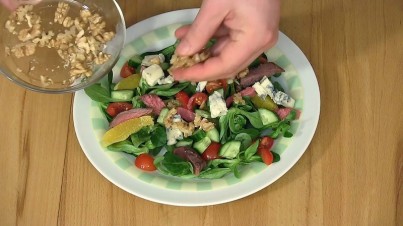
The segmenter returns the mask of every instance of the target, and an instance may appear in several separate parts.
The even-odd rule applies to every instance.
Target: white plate
[[[281,153],[281,160],[269,166],[262,164],[255,164],[242,168],[241,172],[242,178],[238,179],[231,175],[215,180],[189,180],[161,175],[157,172],[147,173],[136,168],[133,164],[133,157],[125,154],[107,151],[99,145],[99,140],[107,127],[107,123],[96,103],[91,101],[83,91],[76,92],[74,99],[73,112],[74,125],[79,142],[86,156],[98,171],[110,181],[127,192],[151,201],[166,204],[181,206],[203,206],[224,203],[239,199],[252,194],[266,187],[284,175],[299,159],[305,151],[312,139],[318,123],[320,110],[320,93],[314,72],[310,64],[300,49],[287,37],[282,33],[280,33],[278,44],[267,52],[269,60],[275,62],[284,68],[286,72],[281,76],[286,89],[297,101],[295,106],[302,110],[301,118],[292,124],[295,134],[292,139],[282,138],[275,144],[274,151]],[[175,42],[173,35],[174,30],[182,24],[191,22],[196,16],[198,9],[189,9],[166,13],[145,20],[134,25],[127,30],[126,46],[122,52],[121,57],[114,69],[115,79],[118,74],[120,68],[133,54],[151,50],[158,50]]]

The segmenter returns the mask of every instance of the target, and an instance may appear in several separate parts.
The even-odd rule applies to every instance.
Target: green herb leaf
[[[251,159],[252,156],[256,154],[259,144],[259,141],[256,141],[245,150],[245,159],[247,160]]]
[[[273,155],[273,162],[277,162],[281,160],[279,159],[281,159],[279,154],[275,152],[271,151],[271,152]]]
[[[199,178],[208,179],[216,179],[221,178],[232,171],[230,168],[211,168],[213,169],[208,169],[200,173]]]
[[[110,97],[110,94],[107,89],[101,86],[101,84],[94,84],[84,89],[85,92],[92,100],[103,103],[113,102],[115,101],[114,99]]]
[[[170,152],[166,152],[163,159],[158,161],[156,167],[163,172],[170,175],[177,176],[182,176],[192,174],[193,170],[191,163],[184,160]]]
[[[167,90],[163,89],[164,90],[158,89],[154,89],[148,93],[152,94],[155,94],[159,96],[169,97],[173,96],[180,91],[187,87],[190,84],[187,82],[183,82],[185,83],[180,83],[174,86]]]
[[[148,151],[148,149],[144,147],[140,148],[134,146],[130,141],[126,140],[116,143],[112,144],[106,148],[110,151],[119,152],[123,152],[135,155],[139,155],[143,153],[147,153]]]
[[[167,144],[167,138],[166,131],[165,127],[161,126],[157,126],[155,130],[154,129],[153,133],[151,137],[151,140],[152,144],[156,147],[161,147]]]

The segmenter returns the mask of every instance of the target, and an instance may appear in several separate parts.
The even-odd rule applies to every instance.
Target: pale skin
[[[175,80],[186,80],[195,81],[212,80],[228,78],[232,78],[239,72],[245,68],[257,57],[264,51],[275,45],[278,38],[278,31],[280,15],[280,0],[204,0],[199,13],[192,24],[179,28],[175,34],[177,38],[181,40],[176,52],[179,55],[183,56],[192,55],[198,52],[202,49],[209,39],[213,37],[217,38],[217,43],[212,49],[212,56],[208,60],[201,64],[197,64],[189,68],[173,70]]]
[[[264,51],[274,46],[277,41],[278,36],[280,13],[280,0],[204,0],[199,13],[192,24],[179,28],[175,33],[176,37],[181,40],[176,52],[179,56],[190,56],[200,51],[205,45],[209,39],[216,38],[217,42],[211,49],[212,55],[208,60],[204,62],[185,69],[177,69],[173,70],[173,75],[176,80],[199,81],[232,78],[238,73],[244,69],[257,57]],[[13,10],[21,4],[35,4],[41,0],[0,0],[1,3],[9,9]]]

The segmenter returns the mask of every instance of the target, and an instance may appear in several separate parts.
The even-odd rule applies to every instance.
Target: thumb
[[[208,41],[211,38],[222,23],[227,14],[227,7],[222,3],[226,1],[208,0],[204,0],[200,10],[195,20],[180,41],[179,45],[177,47],[176,51],[178,55],[192,55],[196,53],[202,49]]]

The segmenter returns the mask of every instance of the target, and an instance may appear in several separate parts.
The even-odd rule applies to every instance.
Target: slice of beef
[[[267,63],[261,64],[256,68],[254,68],[250,70],[248,75],[240,80],[240,85],[244,88],[248,87],[252,85],[256,82],[259,81],[265,76],[269,77],[275,74],[283,72],[285,70],[274,63],[270,62]]]
[[[119,113],[111,122],[109,126],[111,128],[115,127],[116,126],[121,123],[131,119],[140,117],[146,115],[148,115],[152,113],[153,109],[149,108],[135,108],[137,109],[133,109]]]
[[[177,110],[177,112],[181,117],[183,119],[187,122],[191,122],[194,121],[195,117],[195,113],[187,109],[182,107],[178,107]]]
[[[185,160],[190,162],[192,164],[194,172],[195,175],[199,175],[201,171],[205,166],[206,168],[207,163],[195,150],[189,147],[183,146],[184,147],[179,147],[174,150],[173,153],[174,154]]]
[[[154,114],[159,115],[162,109],[166,107],[166,106],[162,99],[158,96],[154,94],[145,94],[140,97],[142,101],[143,101],[146,106],[153,109]]]

